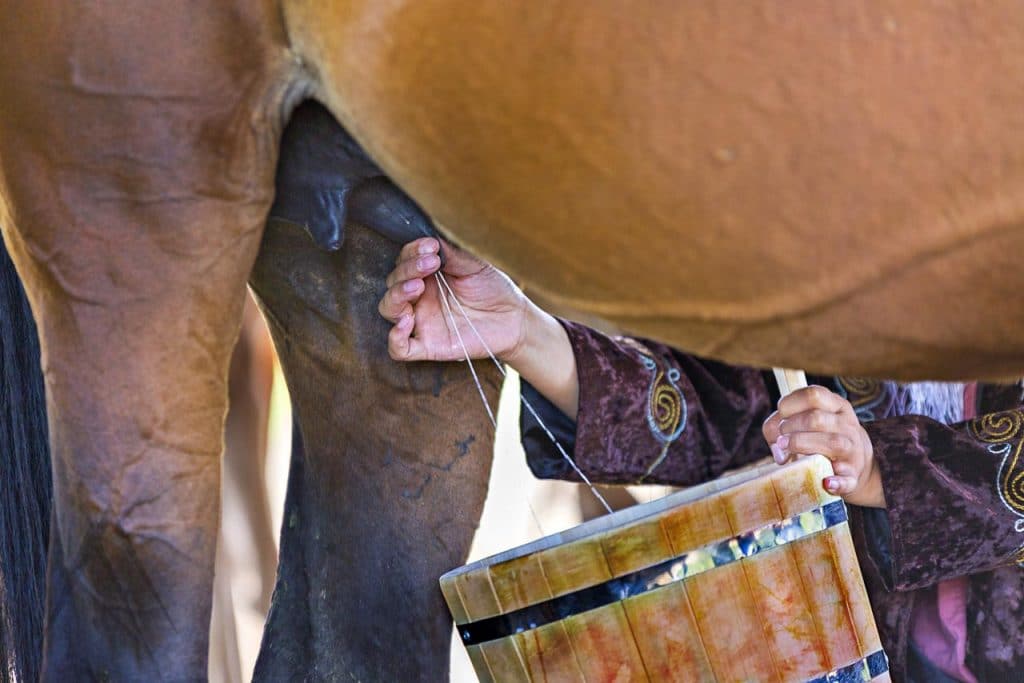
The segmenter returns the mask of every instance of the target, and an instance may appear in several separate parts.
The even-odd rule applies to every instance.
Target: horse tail
[[[45,575],[51,511],[52,485],[43,377],[40,364],[40,347],[32,314],[12,261],[0,239],[0,681],[7,683],[39,680],[41,669],[45,596]]]

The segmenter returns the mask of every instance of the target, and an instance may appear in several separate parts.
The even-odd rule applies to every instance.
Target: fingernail
[[[421,243],[418,248],[418,254],[431,254],[437,251],[437,247],[436,242],[432,239],[428,239]]]
[[[790,436],[783,434],[777,439],[776,444],[781,451],[785,452],[789,445],[790,441]]]
[[[403,314],[399,320],[398,325],[403,328],[408,327],[412,323],[413,319],[410,314]]]
[[[823,485],[826,490],[833,493],[837,491],[839,487],[839,481],[834,477],[826,477],[823,481]]]
[[[437,265],[437,256],[432,255],[419,258],[417,262],[417,267],[420,272],[428,272]]]
[[[404,292],[409,293],[416,292],[420,285],[420,280],[409,280],[403,284],[402,288]]]
[[[775,444],[771,444],[770,448],[774,459],[777,464],[783,464],[786,458],[786,457],[782,450]]]

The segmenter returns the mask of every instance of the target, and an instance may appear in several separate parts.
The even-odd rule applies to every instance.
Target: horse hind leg
[[[292,395],[298,423],[282,531],[279,577],[254,678],[258,681],[301,680],[318,675],[330,680],[429,682],[448,680],[451,622],[437,586],[438,576],[465,561],[482,510],[491,463],[494,433],[464,363],[397,364],[386,355],[387,326],[375,306],[399,247],[361,226],[351,224],[344,248],[331,254],[316,246],[301,226],[271,219],[251,282],[267,315]],[[496,406],[501,377],[492,366],[477,364],[490,403]]]
[[[255,257],[273,190],[273,170],[286,66],[273,61],[285,53],[255,26],[274,24],[227,3],[207,5],[200,27],[169,3],[129,13],[101,4],[50,11],[20,2],[0,6],[0,30],[6,37],[0,65],[0,220],[39,324],[53,457],[55,524],[51,532],[43,679],[50,680],[205,680],[227,371],[232,345],[239,328],[247,276]]]

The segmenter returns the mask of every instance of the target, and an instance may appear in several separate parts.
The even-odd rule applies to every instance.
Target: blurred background
[[[292,417],[287,388],[265,324],[253,301],[248,301],[243,327],[231,364],[230,389],[231,403],[225,430],[226,449],[222,467],[222,521],[217,554],[210,645],[210,680],[216,683],[247,683],[251,680],[274,584],[280,528],[290,459]],[[467,561],[473,561],[571,527],[603,511],[590,491],[578,484],[536,480],[527,468],[519,437],[519,380],[510,372],[499,407],[494,463],[484,512]],[[671,491],[666,486],[600,488],[615,509],[660,497]],[[450,683],[471,683],[477,680],[463,647],[452,637]]]

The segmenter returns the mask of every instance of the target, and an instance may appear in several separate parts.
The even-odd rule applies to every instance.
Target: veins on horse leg
[[[413,489],[404,489],[401,494],[404,499],[417,500],[421,498],[427,485],[429,484],[432,479],[433,474],[427,473],[424,478],[417,488]]]
[[[400,454],[396,454],[395,450],[390,446],[386,447],[384,458],[381,462],[381,468],[387,468],[396,463],[406,470],[410,470],[423,479],[419,483],[412,487],[404,489],[401,494],[403,498],[414,500],[420,499],[433,478],[433,472],[422,473],[419,466],[424,466],[432,470],[446,473],[450,473],[458,462],[471,453],[471,446],[476,440],[476,435],[469,435],[465,439],[454,441],[455,455],[448,460],[440,464],[428,460],[417,452],[410,454],[411,457],[404,457]]]
[[[132,623],[127,625],[130,633],[136,636],[136,644],[140,645],[150,659],[156,661],[155,654],[148,645],[141,613],[155,608],[160,612],[166,622],[175,628],[170,612],[162,599],[135,548],[131,534],[110,520],[105,519],[92,524],[83,541],[74,562],[67,569],[68,576],[86,592],[94,603],[108,614],[113,615],[126,612],[130,615]],[[130,569],[134,569],[139,580],[139,586],[129,586],[124,573]],[[136,600],[131,603],[110,599],[110,595],[120,596],[136,596]],[[114,588],[115,592],[101,592],[96,588],[101,585],[100,579]],[[108,542],[115,546],[116,558],[103,548]],[[144,605],[138,598],[146,595],[152,596],[152,604]],[[96,576],[98,570],[103,576]]]
[[[183,550],[176,544],[163,535],[156,532],[161,527],[153,527],[154,531],[144,531],[136,529],[131,532],[136,539],[143,539],[164,545],[174,553],[190,563],[197,566],[202,566],[201,562]]]
[[[162,436],[156,436],[152,430],[143,431],[143,437],[147,442],[149,446],[154,446],[166,451],[169,451],[192,458],[200,458],[203,460],[211,460],[218,463],[221,453],[220,447],[205,449],[188,446],[174,442]]]
[[[443,464],[439,464],[428,462],[421,460],[421,462],[431,468],[445,472],[451,472],[455,465],[463,458],[469,455],[471,446],[476,440],[475,435],[468,435],[465,439],[455,441],[456,453],[454,457]]]

